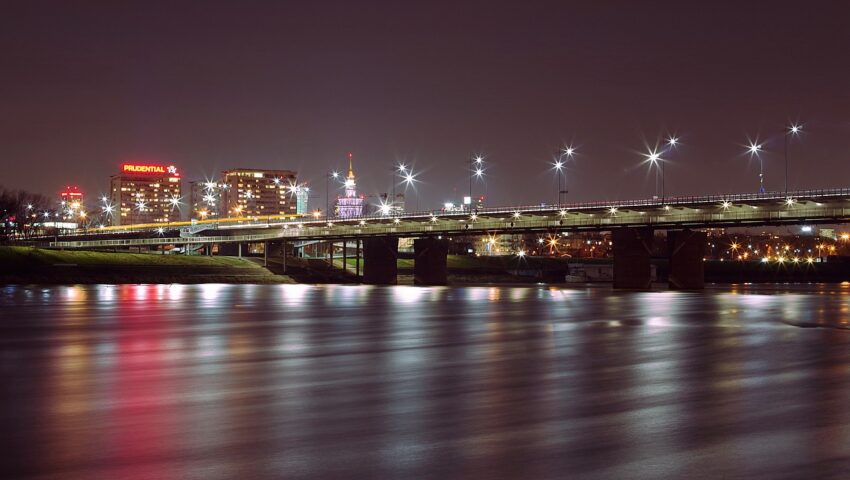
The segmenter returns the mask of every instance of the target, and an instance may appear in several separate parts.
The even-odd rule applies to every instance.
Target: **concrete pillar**
[[[264,249],[263,247],[264,255],[264,259],[263,257],[264,263],[264,267],[268,267],[268,256],[269,242],[265,242],[263,243]]]
[[[342,246],[342,252],[343,268],[343,272],[347,272],[347,241],[343,241]]]
[[[241,258],[242,256],[242,243],[238,243],[238,257]]]
[[[356,247],[355,273],[358,278],[360,277],[361,269],[361,241],[362,240],[358,239],[354,242],[356,243],[355,249]]]
[[[414,284],[419,285],[447,285],[447,258],[449,243],[447,240],[443,240],[430,237],[414,239]]]
[[[287,241],[283,239],[281,246],[282,268],[282,273],[285,274],[287,273],[287,263],[286,259],[287,257],[286,253],[287,245]]]
[[[704,265],[703,258],[706,250],[707,236],[705,232],[686,230],[680,231],[668,231],[667,236],[669,259],[669,288],[674,289],[704,289]]]
[[[613,288],[636,289],[651,289],[651,268],[650,257],[654,238],[652,228],[620,228],[612,231],[612,235],[614,258],[614,279]]]
[[[393,237],[371,237],[364,240],[363,245],[364,271],[363,269],[363,283],[377,285],[393,285],[397,283],[397,269],[398,239]]]

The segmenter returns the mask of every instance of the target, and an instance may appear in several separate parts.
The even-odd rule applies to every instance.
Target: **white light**
[[[402,173],[404,173],[408,170],[407,169],[406,165],[402,164],[399,164],[398,167],[398,171]]]
[[[364,226],[366,225],[366,221],[364,220],[360,220],[359,223],[360,226]]]
[[[474,173],[475,176],[480,178],[484,175],[483,169],[479,168],[477,168]]]
[[[729,201],[724,200],[721,204],[721,206],[724,210],[728,210],[732,205],[733,204]]]
[[[559,211],[559,215],[562,216],[566,216],[567,214],[567,209],[562,209]]]
[[[472,213],[474,214],[470,215],[470,220],[474,221],[477,220],[478,217],[477,214]]]
[[[646,154],[642,154],[650,164],[656,164],[662,160],[660,154],[657,149],[650,149]]]
[[[411,173],[407,173],[404,178],[404,182],[408,185],[412,185],[415,181],[415,178],[413,174]]]
[[[382,203],[379,207],[379,212],[383,215],[387,215],[391,212],[392,208],[390,204],[386,203]]]
[[[338,179],[339,173],[335,171],[331,173],[332,177],[336,179],[337,177]]]
[[[279,185],[280,183],[280,179],[278,178],[274,178],[273,181],[276,185]]]
[[[559,171],[563,168],[563,162],[562,162],[559,160],[554,163],[554,168]]]
[[[517,211],[513,213],[513,218],[520,218],[521,214],[521,213]]]
[[[430,220],[433,224],[433,222],[437,222],[438,221],[438,217],[434,216],[433,214],[430,218]]]
[[[791,197],[790,197],[786,199],[785,202],[787,206],[793,206],[797,201],[797,200]]]
[[[396,224],[400,223],[400,219],[398,218],[394,218],[394,220],[393,220],[395,224]]]
[[[568,156],[566,157],[571,157],[574,155],[575,151],[575,149],[571,146],[567,146],[563,151],[564,155]]]
[[[668,146],[673,147],[677,146],[678,144],[678,138],[674,136],[670,136],[666,139],[667,141]]]
[[[160,227],[157,228],[157,233],[160,235],[164,234],[164,228]]]
[[[212,190],[216,188],[216,183],[211,181],[207,182],[205,184],[206,189],[211,190]]]
[[[747,148],[748,153],[751,155],[758,155],[762,150],[762,145],[758,143],[754,142],[750,142],[750,143]]]
[[[618,211],[617,207],[610,207],[608,210],[609,214],[614,215],[618,212]]]
[[[788,128],[788,132],[795,135],[800,133],[802,130],[802,126],[798,124],[793,124]]]
[[[801,227],[801,231],[807,233],[813,232],[812,231],[812,227],[807,225]]]
[[[479,155],[480,156],[476,156],[474,160],[476,164],[481,164],[483,161],[483,157]]]
[[[517,256],[522,257],[524,257],[526,254],[525,250],[520,250],[517,252]]]

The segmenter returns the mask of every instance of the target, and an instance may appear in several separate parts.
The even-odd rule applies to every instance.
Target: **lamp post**
[[[788,192],[788,185],[789,163],[789,136],[795,136],[799,135],[802,131],[802,125],[794,123],[796,124],[787,125],[784,132],[784,146],[785,168],[785,191],[786,197]]]
[[[747,147],[747,151],[751,157],[754,156],[758,158],[759,162],[759,193],[765,193],[764,182],[763,161],[761,155],[763,151],[763,146],[757,141],[751,141]]]
[[[562,195],[567,193],[565,180],[565,174],[564,170],[566,166],[566,162],[573,158],[575,152],[575,148],[571,146],[567,146],[559,152],[559,158],[552,164],[555,170],[558,178],[558,183],[557,202],[559,210],[560,210],[562,203]],[[562,177],[564,180],[564,184],[562,187]]]
[[[655,167],[660,168],[658,164],[663,164],[662,161],[661,154],[656,146],[656,148],[650,148],[645,154],[641,154],[646,158],[645,162],[648,162],[650,164],[650,168]],[[658,196],[658,185],[659,187],[658,178],[658,171],[656,171],[656,189],[655,193],[656,199]]]
[[[470,162],[469,169],[470,174],[469,181],[469,201],[470,199],[469,208],[470,212],[472,211],[473,199],[473,180],[476,178],[481,178],[484,172],[483,169],[483,158],[481,155],[477,155],[474,157],[470,157],[469,162]]]
[[[662,160],[660,160],[661,184],[661,199],[663,204],[666,196],[665,189],[665,167],[664,169],[665,162]],[[669,135],[666,139],[667,147],[668,145],[669,150],[675,149],[679,143],[679,139],[673,135]]]
[[[330,218],[329,203],[329,182],[332,177],[335,181],[339,177],[339,173],[335,171],[327,172],[326,179],[326,207],[325,216],[326,220]]]

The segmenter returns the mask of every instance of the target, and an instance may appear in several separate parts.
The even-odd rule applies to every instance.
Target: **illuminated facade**
[[[207,219],[219,217],[220,193],[220,187],[218,183],[210,181],[193,181],[189,183],[191,213],[190,218],[203,220]]]
[[[293,214],[297,213],[297,199],[290,186],[296,185],[296,171],[286,170],[231,169],[223,172],[219,188],[221,201],[219,212],[222,217],[255,217]]]
[[[181,184],[180,174],[174,166],[143,164],[123,164],[120,174],[111,177],[110,195],[112,204],[117,209],[112,216],[113,225],[143,224],[150,223],[164,223],[181,220],[180,206]]]
[[[77,186],[66,186],[64,190],[59,195],[62,217],[68,220],[75,219],[81,214],[85,215],[84,199],[84,195]]]
[[[353,170],[352,154],[349,152],[349,170],[345,182],[345,195],[337,197],[335,208],[335,215],[339,218],[353,218],[362,216],[364,212],[365,197],[357,195],[355,176]]]

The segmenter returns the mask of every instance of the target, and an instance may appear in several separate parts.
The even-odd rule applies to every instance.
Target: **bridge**
[[[172,245],[205,246],[209,252],[212,245],[235,245],[240,252],[243,244],[263,242],[267,257],[271,249],[279,252],[285,267],[288,245],[294,241],[355,242],[358,276],[361,254],[364,261],[363,282],[375,284],[391,284],[396,282],[396,260],[399,238],[414,238],[414,275],[418,284],[445,284],[448,243],[443,237],[454,235],[486,235],[596,231],[611,231],[613,238],[615,288],[648,288],[650,283],[650,252],[655,230],[668,230],[671,286],[675,288],[701,288],[703,284],[702,258],[705,250],[706,234],[694,229],[795,224],[830,224],[850,221],[850,189],[824,189],[778,193],[738,194],[618,201],[495,207],[463,212],[417,212],[398,216],[378,215],[349,219],[302,220],[260,219],[225,225],[189,234],[176,235],[162,228],[142,232],[133,238],[116,238],[121,232],[93,233],[65,238],[49,243],[53,248],[88,249]]]

